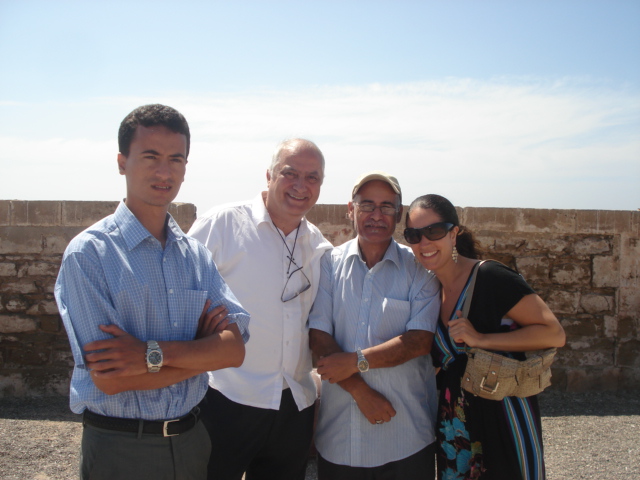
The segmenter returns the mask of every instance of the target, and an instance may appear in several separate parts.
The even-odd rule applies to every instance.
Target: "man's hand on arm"
[[[355,374],[359,373],[357,366],[357,354],[354,352],[338,352],[319,358],[317,362],[317,370],[322,379],[330,382],[331,383],[337,383],[350,377]]]
[[[310,346],[319,366],[318,373],[320,373],[320,362],[328,370],[334,366],[333,374],[337,376],[336,372],[341,371],[344,376],[349,369],[347,362],[351,361],[354,372],[349,377],[332,383],[336,383],[353,397],[360,410],[371,424],[390,421],[396,412],[391,403],[380,393],[372,388],[364,381],[357,368],[357,355],[353,353],[347,353],[343,352],[333,337],[329,334],[320,330],[310,329]],[[323,362],[331,357],[337,357],[335,362]]]

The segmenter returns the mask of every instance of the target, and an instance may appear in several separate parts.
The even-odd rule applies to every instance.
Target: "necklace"
[[[297,265],[293,258],[294,253],[297,241],[300,225],[299,223],[296,229],[296,234],[294,240],[293,248],[289,250],[289,248],[284,237],[280,232],[278,228],[272,220],[272,223],[276,229],[286,248],[289,253],[288,260],[289,258],[289,263],[287,271],[288,276],[290,272],[290,268],[292,263],[297,267]]]

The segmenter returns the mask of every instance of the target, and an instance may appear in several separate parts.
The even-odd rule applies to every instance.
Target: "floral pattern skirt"
[[[439,371],[440,394],[437,426],[438,456],[437,460],[438,480],[465,480],[469,479],[496,480],[545,480],[540,414],[536,397],[522,398],[508,397],[500,401],[482,399],[460,388],[460,382],[466,361],[458,361],[459,365],[450,365],[450,369]]]

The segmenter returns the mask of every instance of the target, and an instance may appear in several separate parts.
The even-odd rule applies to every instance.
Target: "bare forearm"
[[[491,350],[516,352],[543,349],[554,347],[561,347],[564,343],[564,332],[560,326],[550,325],[530,325],[510,332],[490,334],[483,334],[478,340],[476,347]]]
[[[315,329],[310,329],[309,336],[309,344],[312,352],[314,363],[315,364],[319,358],[327,356],[335,353],[342,352],[342,349],[331,335],[323,331]]]
[[[202,373],[207,370],[192,370],[169,367],[162,367],[159,373],[145,373],[140,375],[116,377],[107,377],[92,375],[92,379],[97,388],[109,395],[120,393],[127,391],[135,391],[152,390],[162,388],[173,385]]]
[[[176,341],[158,342],[163,351],[164,365],[190,370],[212,371],[232,367],[238,367],[244,362],[245,348],[241,334],[236,324],[231,324],[226,330],[197,340],[186,342]]]
[[[379,345],[368,348],[362,351],[369,364],[369,368],[388,368],[403,364],[412,359],[430,353],[433,337],[432,332],[418,330],[411,330],[401,335],[393,338]]]

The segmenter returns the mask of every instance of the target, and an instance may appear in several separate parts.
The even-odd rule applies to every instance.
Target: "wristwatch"
[[[148,372],[153,373],[159,372],[163,364],[163,353],[157,341],[149,340],[147,343],[146,360]]]
[[[356,351],[357,355],[357,366],[360,372],[363,373],[368,371],[369,369],[369,364],[362,352],[360,348],[359,347]]]

